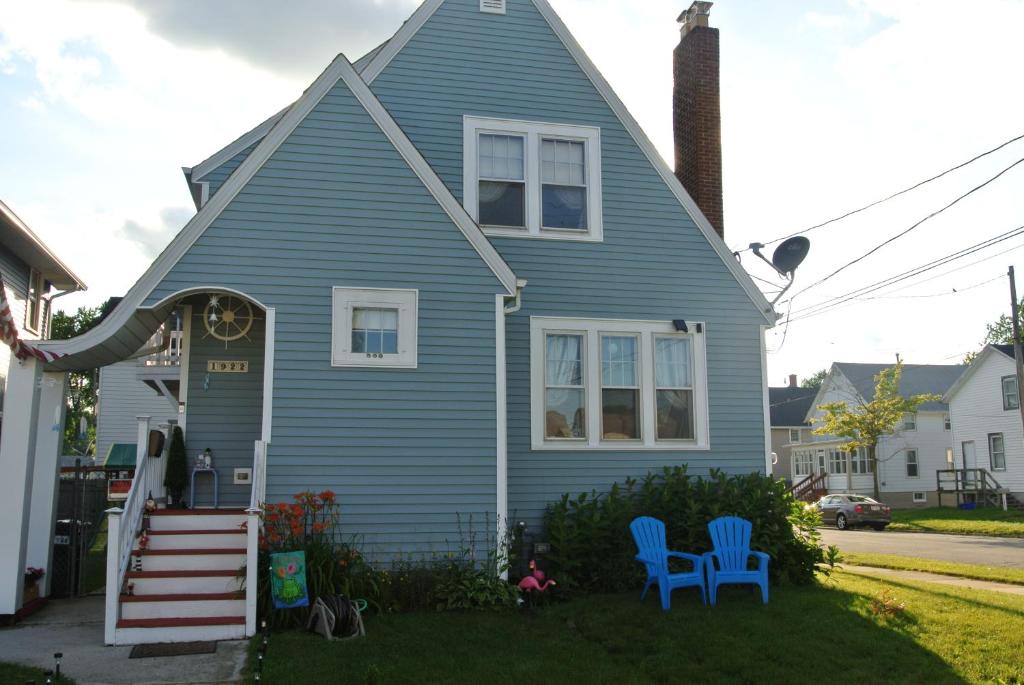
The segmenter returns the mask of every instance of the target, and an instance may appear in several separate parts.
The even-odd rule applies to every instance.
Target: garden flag
[[[17,327],[11,310],[2,278],[0,278],[0,342],[9,347],[19,360],[25,360],[31,356],[44,362],[51,362],[65,355],[46,352],[36,348],[26,343],[19,338]]]
[[[271,588],[274,607],[278,609],[288,609],[309,606],[309,602],[306,581],[306,572],[305,555],[303,551],[271,554]]]

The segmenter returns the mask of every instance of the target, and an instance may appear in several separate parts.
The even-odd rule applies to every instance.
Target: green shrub
[[[727,515],[739,516],[753,522],[752,548],[769,554],[772,560],[769,569],[773,583],[785,579],[795,584],[810,583],[823,558],[815,530],[816,514],[806,509],[788,493],[783,482],[757,474],[730,476],[716,470],[704,478],[689,476],[684,465],[649,474],[641,480],[627,479],[623,484],[614,484],[607,493],[586,493],[573,497],[566,495],[546,509],[545,524],[551,548],[547,558],[551,577],[556,578],[565,590],[577,592],[615,592],[638,587],[645,577],[643,566],[635,561],[636,550],[628,525],[637,516],[652,516],[665,522],[669,549],[701,554],[712,549],[706,524],[714,518]]]
[[[186,450],[183,431],[179,426],[174,426],[168,452],[167,461],[164,479],[164,484],[175,503],[180,505],[183,501],[183,494],[188,483],[188,468]]]

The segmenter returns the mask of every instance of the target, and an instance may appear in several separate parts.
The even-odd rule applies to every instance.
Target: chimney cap
[[[713,2],[697,0],[692,4],[690,8],[682,13],[676,21],[683,24],[683,31],[687,32],[692,28],[699,26],[707,27],[709,24],[709,18],[710,12]]]

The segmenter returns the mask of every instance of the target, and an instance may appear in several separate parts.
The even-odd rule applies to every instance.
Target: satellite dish
[[[807,257],[810,247],[810,242],[806,237],[798,236],[786,240],[778,246],[773,255],[772,264],[781,274],[786,275],[792,274],[802,263]]]

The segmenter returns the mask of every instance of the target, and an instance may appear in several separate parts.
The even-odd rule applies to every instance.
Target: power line
[[[866,301],[880,299],[926,299],[938,297],[943,297],[963,293],[992,283],[1005,278],[1005,273],[980,283],[964,288],[955,288],[950,291],[937,293],[918,295],[883,295],[865,298],[861,301]],[[915,283],[914,286],[919,285],[919,283]]]
[[[850,292],[845,295],[813,305],[803,310],[798,311],[792,320],[796,321],[818,315],[852,300],[863,298],[864,296],[927,272],[1005,241],[1024,234],[1024,225],[1000,236],[995,237],[974,245],[897,275]],[[1003,254],[1021,246],[1017,246],[998,254]],[[987,258],[994,258],[997,254]]]
[[[836,217],[794,233],[766,242],[765,245],[771,245],[796,236],[805,234],[860,213],[903,195],[961,169],[977,161],[1002,149],[1007,146],[1024,138],[1024,133],[1004,142],[996,147],[986,151],[968,160],[902,190]],[[735,252],[737,254],[750,250],[749,246]]]
[[[884,241],[862,255],[848,262],[826,276],[801,290],[797,294],[803,293],[826,282],[848,268],[860,262],[895,241],[905,236],[929,220],[951,208],[974,193],[990,184],[1017,166],[1024,162],[1024,158],[1021,158],[986,181],[958,197],[953,201],[940,209],[933,212],[906,229]]]

